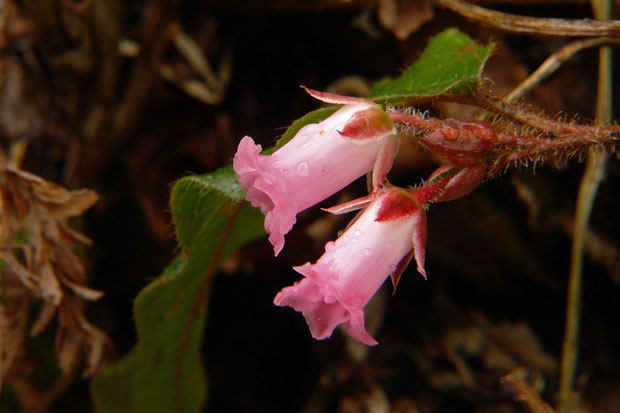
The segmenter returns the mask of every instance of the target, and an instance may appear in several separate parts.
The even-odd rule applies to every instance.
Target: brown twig
[[[583,274],[583,261],[585,241],[589,220],[596,195],[605,171],[607,157],[604,148],[592,148],[589,153],[585,171],[579,189],[574,224],[570,273],[567,298],[566,325],[562,353],[558,410],[562,413],[568,413],[574,410],[575,400],[573,387],[577,370],[577,360],[579,348],[581,293],[581,289]],[[612,98],[611,94],[612,86],[611,50],[608,46],[600,49],[599,58],[599,73],[596,114],[596,120],[598,124],[606,124],[611,121],[612,111]],[[592,0],[591,4],[595,15],[598,19],[608,19],[611,14],[611,0]]]
[[[435,0],[436,3],[468,18],[487,25],[511,32],[530,34],[559,36],[582,37],[620,37],[620,21],[604,20],[600,21],[588,19],[573,20],[554,18],[539,18],[509,14],[491,10],[459,0]]]
[[[525,95],[543,80],[554,72],[566,61],[582,50],[607,44],[620,45],[620,39],[600,38],[591,38],[593,39],[576,40],[562,47],[548,57],[541,65],[510,93],[503,99],[508,103]]]
[[[501,382],[508,386],[513,393],[515,393],[514,400],[523,404],[532,413],[555,413],[555,411],[546,403],[539,396],[524,380],[513,374],[509,374],[501,378]]]
[[[156,64],[160,59],[165,46],[169,41],[167,30],[171,21],[169,12],[162,1],[152,1],[148,7],[142,28],[140,53],[135,62],[123,98],[116,111],[113,127],[107,142],[108,147],[116,149],[118,145],[136,125],[139,119],[139,114],[146,103],[153,86],[159,77],[156,68]]]

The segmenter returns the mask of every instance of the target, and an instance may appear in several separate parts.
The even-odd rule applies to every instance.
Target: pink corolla
[[[260,155],[262,148],[247,136],[242,139],[233,160],[233,166],[238,176],[239,185],[247,192],[246,198],[254,207],[259,207],[265,216],[265,227],[276,256],[284,246],[284,235],[289,232],[296,221],[297,213],[329,197],[369,171],[373,170],[373,187],[379,188],[391,166],[397,147],[394,124],[387,114],[377,105],[368,100],[335,95],[306,89],[314,97],[329,103],[344,104],[341,108],[320,123],[304,125],[290,141],[271,155]]]
[[[419,272],[425,276],[424,263],[426,236],[426,222],[424,205],[407,191],[394,187],[380,190],[360,200],[330,209],[330,212],[342,213],[367,205],[354,223],[334,242],[327,243],[322,257],[314,264],[307,264],[293,268],[305,277],[294,285],[285,288],[273,299],[277,306],[289,306],[302,313],[314,339],[324,339],[330,337],[335,327],[341,323],[352,337],[368,345],[376,345],[377,341],[365,330],[364,307],[390,274],[395,287],[399,277],[411,258],[415,256]]]

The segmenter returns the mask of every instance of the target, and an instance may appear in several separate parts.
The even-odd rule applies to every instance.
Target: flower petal
[[[286,180],[282,173],[269,162],[269,157],[260,155],[261,146],[255,144],[251,137],[246,136],[241,141],[233,161],[233,168],[237,174],[240,187],[246,191],[246,199],[255,207],[259,207],[265,216],[265,230],[270,234],[269,239],[274,247],[276,257],[284,246],[284,235],[289,232],[296,221],[297,205],[287,194],[288,190]]]
[[[375,194],[370,194],[366,196],[359,198],[328,208],[323,208],[323,211],[338,215],[353,211],[358,210],[365,207],[375,198]]]
[[[395,135],[385,140],[376,160],[373,168],[372,181],[372,192],[377,191],[385,181],[387,174],[391,168],[399,146],[399,138]]]
[[[365,326],[364,314],[363,311],[354,311],[356,312],[351,312],[349,320],[343,323],[344,327],[351,336],[352,337],[361,342],[370,346],[374,346],[379,343],[366,331]]]
[[[301,87],[309,94],[313,97],[326,103],[337,104],[356,104],[360,103],[369,104],[374,104],[373,102],[367,99],[339,95],[310,89],[302,85]]]
[[[394,271],[390,275],[393,287],[393,295],[396,291],[396,289],[401,276],[411,260],[414,254],[414,250],[412,249],[399,263]]]
[[[321,340],[330,337],[336,326],[348,320],[350,317],[349,313],[339,302],[327,303],[321,295],[320,287],[314,279],[306,278],[292,286],[285,288],[277,294],[274,300],[274,304],[278,306],[289,306],[302,313],[308,325],[313,338]],[[308,262],[307,266],[311,266]]]
[[[342,324],[352,337],[368,345],[378,344],[368,333],[364,325],[364,307],[391,273],[403,266],[413,248],[420,272],[424,275],[424,252],[426,237],[425,212],[418,202],[401,188],[388,188],[372,194],[370,203],[336,241],[327,243],[322,257],[314,264],[307,263],[294,269],[305,277],[302,281],[284,289],[275,297],[274,304],[281,306],[290,306],[303,314],[314,338],[328,338],[337,324]]]
[[[422,208],[416,212],[413,217],[414,223],[414,228],[412,239],[414,250],[414,255],[416,260],[418,272],[427,280],[427,275],[424,268],[425,260],[425,255],[427,232],[426,211]]]

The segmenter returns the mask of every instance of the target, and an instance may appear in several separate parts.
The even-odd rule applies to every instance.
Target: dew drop
[[[297,173],[298,175],[303,177],[308,176],[310,168],[308,161],[302,161],[297,167]]]
[[[327,243],[326,242],[325,249],[327,252],[331,252],[335,250],[335,242],[331,241]]]
[[[356,237],[360,237],[362,234],[362,232],[358,230],[357,229],[354,233],[355,238]]]
[[[362,252],[364,256],[368,256],[367,257],[371,255],[371,250],[368,248],[364,248]]]

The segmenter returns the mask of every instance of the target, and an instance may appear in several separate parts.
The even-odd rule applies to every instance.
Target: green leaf
[[[405,70],[402,75],[394,79],[384,79],[378,82],[373,86],[370,98],[381,104],[390,103],[395,104],[418,98],[435,96],[441,94],[470,94],[480,78],[483,67],[493,48],[492,44],[485,46],[480,46],[469,37],[456,29],[447,29],[432,39],[419,59]]]
[[[93,380],[92,391],[96,412],[156,413],[200,412],[206,398],[206,383],[200,352],[211,284],[218,265],[225,256],[245,243],[265,235],[263,224],[264,218],[261,212],[244,201],[245,193],[239,188],[234,171],[230,166],[206,175],[184,177],[176,183],[172,192],[172,214],[182,251],[165,271],[139,294],[133,306],[138,334],[138,343],[131,353],[115,364],[105,369]]]

